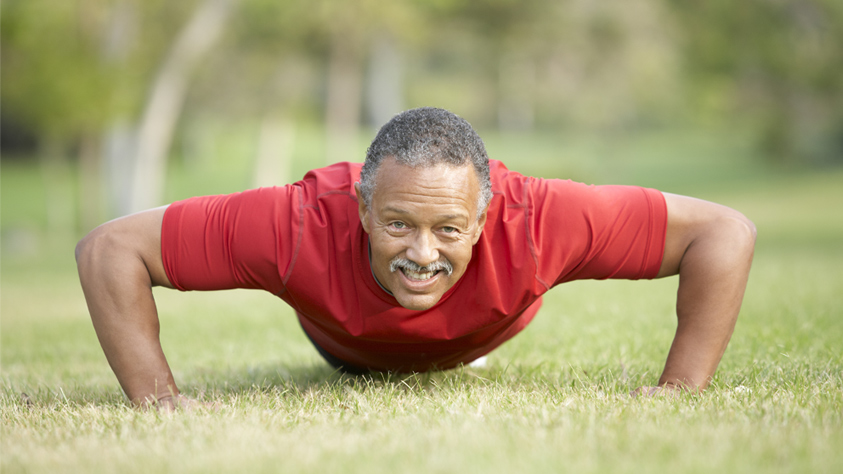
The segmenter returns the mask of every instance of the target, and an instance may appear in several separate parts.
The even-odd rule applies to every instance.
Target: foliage
[[[69,138],[82,133],[101,130],[116,116],[137,113],[160,54],[172,38],[179,21],[186,13],[183,4],[159,1],[137,2],[104,2],[93,0],[57,3],[44,0],[12,0],[3,2],[0,29],[3,50],[2,63],[2,96],[4,116],[24,122],[41,134]]]
[[[65,2],[58,4],[43,2],[13,2],[4,2],[2,30],[3,58],[2,100],[6,114],[13,115],[50,135],[64,135],[99,125],[108,101],[109,79],[96,55],[97,49],[90,25],[82,25],[73,3]]]
[[[843,38],[843,7],[835,0],[810,0],[781,2],[751,1],[738,4],[726,1],[696,2],[672,2],[680,24],[687,30],[683,37],[683,55],[688,82],[696,92],[697,110],[715,121],[731,116],[756,123],[761,132],[761,144],[769,155],[780,160],[797,157],[805,159],[839,159],[843,154]]]
[[[319,121],[323,115],[326,67],[333,50],[342,47],[359,62],[370,61],[370,44],[389,37],[407,57],[404,89],[410,106],[434,104],[454,109],[480,125],[608,132],[679,123],[697,126],[723,123],[739,131],[758,131],[765,154],[780,158],[838,159],[843,131],[843,81],[841,73],[843,8],[834,0],[684,2],[664,0],[549,2],[545,0],[472,2],[460,0],[389,2],[287,1],[241,0],[232,19],[228,36],[196,79],[188,105],[188,122],[201,121],[207,116],[252,118],[266,112],[266,98],[297,120]],[[71,136],[104,130],[119,117],[136,117],[167,47],[197,2],[117,1],[54,2],[10,0],[2,4],[2,95],[5,121],[24,122],[41,134]]]

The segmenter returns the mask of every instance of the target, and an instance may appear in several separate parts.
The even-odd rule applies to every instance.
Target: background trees
[[[3,161],[40,158],[49,194],[51,227],[86,229],[105,218],[164,203],[162,188],[168,158],[196,167],[209,166],[207,155],[226,152],[232,160],[250,160],[254,171],[249,186],[292,181],[292,161],[306,160],[305,169],[340,160],[361,160],[365,144],[359,131],[378,126],[403,108],[425,105],[447,106],[481,128],[518,133],[567,133],[612,134],[651,130],[704,129],[746,136],[771,163],[811,166],[843,160],[843,7],[835,0],[681,2],[673,0],[590,1],[494,0],[483,2],[456,0],[377,2],[234,0],[202,0],[174,2],[136,0],[52,2],[45,0],[7,0],[1,5]],[[236,153],[225,151],[216,140],[247,142]],[[320,147],[299,153],[307,136],[316,134]],[[68,183],[70,170],[78,170],[79,194]],[[80,198],[78,217],[67,205]]]

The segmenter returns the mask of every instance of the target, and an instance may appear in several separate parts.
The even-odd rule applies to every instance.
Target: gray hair
[[[477,204],[477,218],[479,219],[492,197],[489,162],[483,141],[467,121],[456,115],[443,109],[428,107],[422,107],[402,112],[394,117],[380,129],[367,151],[365,162],[361,170],[360,181],[361,194],[365,204],[370,208],[376,184],[376,177],[381,162],[387,157],[394,157],[398,163],[414,168],[432,166],[442,162],[455,166],[464,166],[470,162],[474,167],[481,188]]]

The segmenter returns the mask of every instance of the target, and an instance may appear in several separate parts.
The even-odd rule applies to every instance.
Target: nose
[[[406,251],[406,258],[423,267],[439,260],[439,252],[436,243],[436,239],[432,232],[419,231],[416,235],[413,241]]]

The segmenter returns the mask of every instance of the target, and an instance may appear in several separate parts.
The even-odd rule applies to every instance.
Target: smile
[[[415,271],[405,268],[400,268],[401,272],[409,279],[415,281],[424,281],[428,280],[434,276],[442,270],[419,272]]]
[[[442,259],[431,263],[425,266],[421,266],[410,260],[402,257],[396,257],[390,263],[390,271],[393,272],[399,271],[404,277],[406,282],[414,286],[421,285],[425,285],[437,280],[436,277],[441,272],[445,272],[449,277],[453,272],[453,265],[446,259]]]

